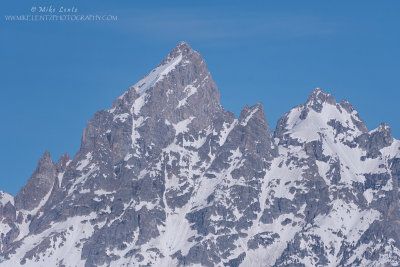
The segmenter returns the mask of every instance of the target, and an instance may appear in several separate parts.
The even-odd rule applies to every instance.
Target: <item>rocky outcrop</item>
[[[45,197],[49,193],[53,186],[56,178],[56,174],[57,170],[55,165],[51,158],[50,154],[47,150],[40,159],[36,168],[32,175],[29,179],[26,184],[18,193],[15,198],[15,207],[19,210],[26,210],[30,211],[38,207],[40,203]]]

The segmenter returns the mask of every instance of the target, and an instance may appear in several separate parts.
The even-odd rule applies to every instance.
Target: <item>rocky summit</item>
[[[44,153],[28,182],[15,197],[0,191],[0,266],[400,266],[400,218],[399,195],[400,165],[400,142],[392,137],[390,127],[384,124],[370,132],[351,104],[345,100],[337,102],[334,97],[320,89],[314,89],[304,104],[294,107],[279,120],[274,131],[270,129],[261,103],[245,107],[237,118],[220,105],[218,90],[201,55],[184,42],[178,44],[158,66],[114,101],[109,109],[98,111],[88,123],[83,133],[80,149],[71,160],[67,153],[54,163],[49,152]]]

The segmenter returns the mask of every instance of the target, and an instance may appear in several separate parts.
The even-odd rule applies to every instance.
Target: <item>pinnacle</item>
[[[51,161],[52,163],[52,159],[49,151],[47,149],[42,156],[40,160],[41,161]]]
[[[192,54],[194,51],[189,44],[183,41],[179,43],[175,46],[175,47],[170,53],[167,58],[168,59],[175,58],[181,55],[182,56],[189,55],[187,54]]]
[[[315,110],[319,112],[321,111],[323,103],[336,104],[336,101],[334,97],[330,94],[326,93],[320,88],[315,88],[309,96],[307,100],[306,104],[310,106]]]

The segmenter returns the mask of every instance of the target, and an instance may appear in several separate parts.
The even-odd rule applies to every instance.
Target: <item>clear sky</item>
[[[159,63],[179,41],[185,41],[202,54],[219,89],[223,106],[237,115],[245,104],[263,103],[270,126],[274,130],[278,118],[294,106],[303,103],[314,87],[319,87],[332,94],[339,100],[346,98],[355,107],[370,130],[376,127],[383,121],[391,126],[394,137],[400,138],[399,104],[400,42],[400,1],[394,1],[209,1],[153,1],[79,0],[73,1],[5,0],[1,2],[0,43],[0,118],[1,122],[0,141],[0,189],[15,195],[30,176],[44,151],[49,150],[55,162],[65,151],[73,155],[79,150],[81,134],[87,122],[97,110],[109,108],[113,100]],[[32,7],[50,6],[59,11],[60,6],[77,8],[78,14],[111,15],[118,17],[117,21],[81,21],[13,22],[4,20],[7,15],[32,15]]]

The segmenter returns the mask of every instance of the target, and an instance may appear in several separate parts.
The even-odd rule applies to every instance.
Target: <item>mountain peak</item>
[[[126,114],[133,114],[134,116],[153,117],[159,116],[163,117],[173,124],[192,117],[196,118],[192,125],[197,125],[200,129],[209,125],[212,115],[221,111],[220,98],[218,90],[207,68],[205,61],[201,55],[195,51],[185,42],[181,42],[174,47],[167,57],[164,58],[161,63],[130,88],[114,102],[110,111],[119,121],[118,116],[126,116]]]
[[[342,100],[339,105],[333,96],[319,88],[315,88],[308,98],[306,103],[296,107],[286,114],[278,121],[276,130],[274,131],[275,136],[281,136],[285,133],[291,134],[292,138],[297,139],[302,142],[307,142],[313,140],[320,140],[320,134],[326,135],[333,132],[336,134],[331,138],[335,139],[340,134],[344,134],[349,142],[359,135],[368,132],[367,128],[364,122],[359,118],[358,114],[348,101]]]
[[[47,162],[51,161],[53,163],[50,153],[47,149],[43,154],[39,162],[43,161],[42,162],[46,161]]]
[[[180,47],[186,47],[190,48],[190,46],[187,42],[183,41],[179,42],[176,46],[177,48]]]
[[[309,107],[313,108],[315,111],[320,112],[322,109],[322,105],[325,103],[334,104],[332,105],[336,104],[336,101],[334,97],[330,94],[326,93],[320,88],[315,88],[309,96],[306,103]]]
[[[183,55],[189,54],[195,52],[188,43],[187,43],[183,41],[179,43],[175,46],[175,47],[170,53],[171,56],[175,56],[180,54]]]
[[[140,95],[163,80],[166,76],[179,66],[186,66],[194,62],[197,64],[204,64],[204,61],[200,55],[200,54],[193,50],[190,45],[185,42],[181,42],[165,57],[159,65],[149,73],[142,78],[141,80],[131,87],[135,89],[138,94]]]
[[[185,42],[180,42],[173,48],[166,58],[164,58],[164,59],[159,66],[161,66],[169,63],[170,62],[176,60],[174,59],[178,59],[182,60],[184,57],[186,61],[187,59],[188,61],[188,56],[189,56],[194,53],[198,54],[197,52],[193,50],[189,44]]]
[[[16,208],[20,209],[31,210],[37,207],[45,195],[50,191],[53,186],[54,182],[56,178],[56,167],[50,155],[49,151],[46,150],[42,157],[40,159],[35,170],[25,186],[19,191],[15,199]]]
[[[263,106],[261,102],[259,102],[251,106],[245,105],[240,114],[239,119],[242,125],[247,125],[247,123],[250,119],[255,118],[257,118],[264,123],[269,127],[267,123],[265,114]]]

